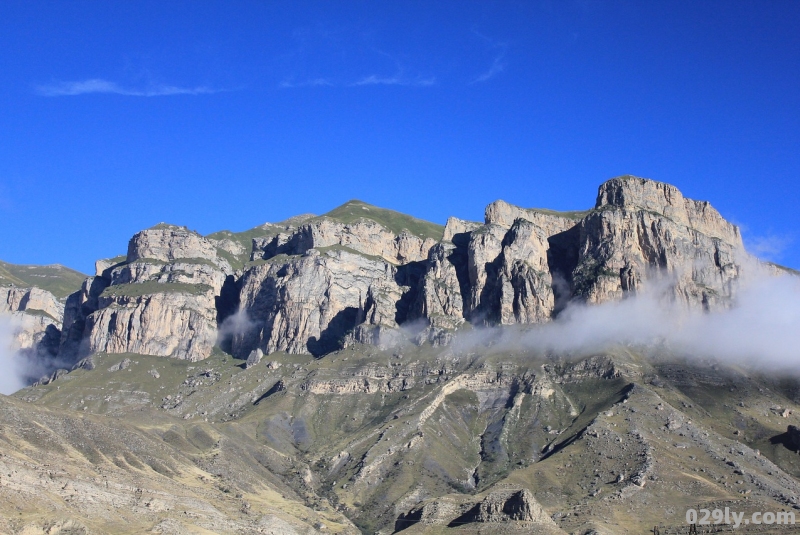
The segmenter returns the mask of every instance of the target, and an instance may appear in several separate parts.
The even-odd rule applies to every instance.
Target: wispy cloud
[[[329,86],[333,86],[338,85],[333,82],[327,79],[323,78],[318,78],[299,82],[297,82],[291,79],[286,79],[281,82],[280,85],[281,88],[289,88],[312,87]]]
[[[325,87],[351,87],[385,85],[421,87],[426,87],[436,85],[436,79],[432,77],[430,78],[406,78],[401,75],[391,76],[383,76],[374,74],[362,77],[354,81],[336,81],[325,78],[312,79],[298,82],[291,79],[286,79],[279,84],[281,88]]]
[[[487,81],[492,78],[501,73],[505,70],[506,65],[505,58],[505,51],[504,51],[495,57],[492,64],[487,71],[484,72],[470,83],[478,83]]]
[[[26,386],[21,376],[20,370],[21,360],[15,347],[17,326],[12,317],[5,315],[0,315],[0,371],[0,393],[8,395]]]
[[[457,354],[492,344],[494,351],[521,349],[558,353],[595,355],[609,348],[623,346],[649,348],[648,352],[661,356],[672,354],[703,358],[709,357],[762,369],[766,367],[796,372],[799,361],[797,348],[800,344],[800,278],[786,275],[778,277],[759,273],[750,280],[742,281],[732,307],[712,312],[705,312],[687,309],[671,298],[674,287],[657,285],[627,299],[595,305],[572,304],[554,321],[534,326],[475,329],[456,336],[453,347]]]
[[[422,87],[435,85],[436,81],[435,78],[425,78],[409,79],[398,76],[390,77],[384,77],[377,75],[369,75],[350,85],[356,86],[379,85],[393,85],[416,86],[420,86]]]
[[[112,94],[128,96],[147,97],[183,95],[197,95],[218,93],[223,90],[210,88],[206,86],[184,87],[161,84],[152,84],[140,88],[123,86],[114,82],[102,79],[89,79],[81,81],[66,81],[36,86],[35,90],[38,95],[47,97],[70,96],[89,94]]]
[[[473,29],[473,34],[486,43],[487,52],[494,54],[492,62],[488,69],[471,81],[470,84],[485,82],[504,72],[507,64],[506,54],[509,43],[497,41]]]

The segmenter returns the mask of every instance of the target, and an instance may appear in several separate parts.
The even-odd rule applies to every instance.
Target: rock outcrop
[[[47,315],[56,323],[60,326],[63,320],[64,306],[51,292],[34,287],[30,288],[4,287],[0,289],[0,313],[25,312],[29,314],[34,314],[38,313]]]
[[[181,259],[200,259],[212,262],[224,270],[230,272],[231,268],[226,261],[218,256],[218,251],[212,242],[198,234],[185,228],[162,223],[150,229],[144,230],[133,236],[129,243],[126,262],[130,263],[140,260],[158,260],[166,263]]]
[[[497,225],[508,229],[512,227],[515,222],[520,219],[528,221],[541,228],[546,235],[551,236],[565,231],[574,226],[579,219],[589,212],[559,212],[537,209],[524,209],[499,200],[488,205],[485,211],[485,224]]]
[[[674,186],[625,175],[601,184],[594,209],[586,212],[563,212],[520,208],[499,200],[486,207],[484,224],[451,218],[444,228],[354,200],[321,217],[306,215],[237,234],[225,231],[206,238],[185,228],[162,224],[136,234],[130,241],[127,257],[98,262],[97,275],[66,301],[61,348],[83,356],[93,351],[136,352],[195,360],[206,358],[216,341],[242,359],[254,351],[322,354],[357,341],[387,348],[407,340],[445,344],[462,324],[504,325],[539,323],[552,320],[572,300],[594,304],[623,298],[651,287],[687,307],[710,310],[730,305],[748,262],[739,231],[707,203],[686,199]]]
[[[300,255],[313,248],[321,248],[335,246],[343,246],[367,255],[378,256],[393,264],[404,264],[409,262],[425,260],[430,249],[436,242],[430,238],[423,239],[406,231],[396,234],[379,223],[367,218],[361,218],[351,223],[344,223],[325,217],[319,217],[307,223],[290,233],[281,233],[270,239],[262,239],[255,243],[254,257],[264,259],[271,258],[279,254]]]
[[[200,361],[210,355],[217,338],[217,306],[223,287],[233,274],[232,267],[211,241],[183,227],[161,224],[133,235],[128,247],[128,254],[123,261],[99,261],[97,267],[97,276],[86,280],[82,289],[67,299],[65,323],[61,343],[63,351],[77,359],[95,352],[125,353],[129,352]]]
[[[51,356],[57,354],[64,314],[64,305],[51,293],[36,287],[28,288],[20,288],[12,286],[0,288],[0,314],[11,317],[13,332],[12,348],[34,356]]]
[[[432,526],[440,526],[457,527],[477,523],[521,522],[527,524],[539,524],[553,528],[556,524],[546,513],[530,491],[526,489],[511,489],[490,492],[477,502],[467,501],[460,497],[446,496],[425,502],[398,517],[394,528],[399,531],[417,523]]]
[[[240,311],[248,316],[249,323],[245,330],[234,335],[231,347],[235,355],[247,356],[251,350],[260,348],[267,353],[279,352],[323,354],[342,345],[344,335],[365,321],[372,326],[398,327],[397,307],[405,290],[396,282],[398,268],[381,259],[372,258],[343,249],[335,248],[322,252],[312,248],[303,256],[277,257],[265,263],[253,266],[244,273],[241,280]]]
[[[515,521],[552,523],[552,521],[543,510],[528,489],[496,491],[489,494],[481,501],[463,515],[462,522],[476,522],[485,523]]]
[[[708,203],[685,199],[674,186],[634,177],[620,177],[608,181],[600,187],[595,210],[580,222],[579,262],[573,273],[574,294],[592,304],[621,298],[625,293],[637,293],[648,282],[663,284],[665,293],[688,307],[713,309],[727,306],[733,296],[745,256],[739,229],[726,221]]]
[[[461,291],[462,283],[456,266],[463,264],[457,247],[448,243],[439,243],[430,250],[426,271],[421,280],[417,302],[415,303],[414,316],[420,318],[425,318],[431,322],[438,322],[440,327],[454,328],[464,321],[464,299]]]

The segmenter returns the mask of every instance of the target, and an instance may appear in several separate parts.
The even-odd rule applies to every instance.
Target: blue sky
[[[689,197],[711,201],[725,216],[743,227],[746,241],[764,257],[800,268],[800,1],[630,1],[254,2],[234,1],[107,2],[9,1],[0,5],[0,259],[17,263],[60,263],[90,273],[95,259],[124,253],[131,234],[162,221],[181,224],[205,234],[221,229],[242,230],[304,212],[323,213],[353,197],[444,224],[449,215],[480,221],[486,204],[499,198],[524,206],[582,210],[593,205],[599,183],[619,174],[635,174],[675,184]]]

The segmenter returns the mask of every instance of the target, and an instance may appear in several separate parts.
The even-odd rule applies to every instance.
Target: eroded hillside
[[[800,382],[670,348],[661,341],[555,351],[529,343],[532,325],[550,324],[572,305],[626,302],[654,286],[670,309],[708,315],[734,307],[747,278],[781,271],[746,254],[738,230],[707,203],[687,199],[671,185],[625,175],[602,183],[592,210],[569,212],[520,208],[498,200],[487,207],[483,224],[451,218],[444,227],[354,200],[322,216],[304,215],[239,233],[222,231],[204,237],[186,228],[162,223],[132,236],[125,255],[97,262],[96,273],[65,299],[16,277],[3,287],[2,311],[17,318],[17,346],[50,372],[33,385],[0,402],[0,531],[15,533],[567,533],[637,533],[685,529],[685,509],[726,508],[737,511],[793,511],[800,506],[799,408]]]
[[[4,476],[2,488],[7,529],[38,523],[44,510],[49,522],[67,521],[103,532],[135,533],[156,528],[169,532],[194,526],[220,533],[256,533],[280,519],[285,533],[319,530],[338,533],[457,531],[549,533],[641,533],[655,525],[680,527],[686,508],[729,507],[734,510],[791,510],[798,505],[800,464],[796,447],[786,436],[787,426],[800,424],[792,384],[777,385],[755,374],[710,363],[691,363],[621,348],[610,353],[565,357],[495,351],[485,346],[461,355],[448,348],[410,347],[400,352],[359,345],[319,358],[278,352],[249,367],[220,353],[199,364],[139,355],[94,355],[90,364],[49,384],[25,389],[3,405]]]

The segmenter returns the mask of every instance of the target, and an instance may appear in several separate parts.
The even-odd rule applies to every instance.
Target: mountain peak
[[[404,230],[423,239],[430,238],[437,241],[441,239],[444,231],[444,226],[392,210],[378,207],[357,199],[353,199],[320,216],[329,218],[347,224],[362,218],[373,220],[398,235]]]

